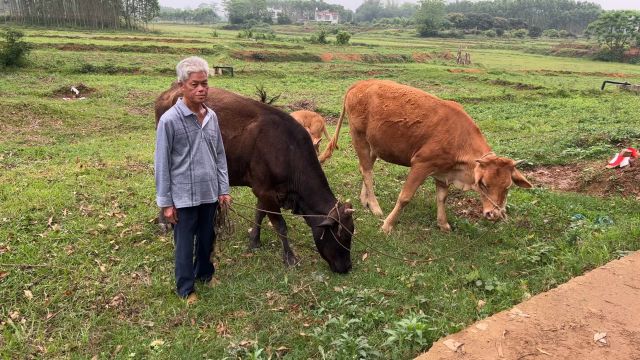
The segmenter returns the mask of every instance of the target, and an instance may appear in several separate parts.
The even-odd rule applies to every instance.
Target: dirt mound
[[[536,85],[510,81],[501,79],[497,79],[493,80],[489,80],[489,83],[496,85],[504,86],[513,88],[517,90],[534,90],[545,89],[543,88],[545,87]]]
[[[586,193],[592,195],[604,197],[614,195],[634,197],[640,199],[640,161],[637,160],[629,166],[624,168],[606,169],[602,162],[596,162],[557,166],[545,167],[539,167],[532,170],[524,171],[525,176],[536,186],[544,186],[552,189],[561,191]]]
[[[217,55],[221,50],[215,46],[211,48],[185,47],[174,47],[162,45],[131,45],[127,44],[113,45],[81,44],[73,43],[57,44],[51,43],[53,44],[38,44],[37,48],[53,48],[62,51],[68,51],[81,52],[85,51],[92,52],[100,51],[121,52],[151,53],[166,54],[183,54],[206,55]]]
[[[34,34],[33,37],[55,38],[76,39],[82,40],[83,39],[105,40],[118,41],[123,41],[127,42],[134,41],[150,41],[154,42],[177,43],[210,43],[210,41],[199,40],[195,39],[179,38],[148,37],[141,37],[119,36],[77,36],[65,35],[43,34]]]
[[[276,49],[299,50],[301,50],[305,48],[304,46],[300,45],[292,45],[272,43],[254,42],[250,42],[252,43],[244,43],[238,44],[241,46],[245,48],[259,48]]]
[[[51,93],[50,97],[61,99],[59,98],[74,99],[83,97],[87,97],[92,94],[96,92],[97,90],[86,85],[82,83],[74,85],[63,86],[55,90]],[[76,91],[72,90],[75,89]]]
[[[289,62],[293,61],[300,62],[320,62],[322,61],[321,57],[315,54],[304,52],[287,52],[265,51],[250,51],[246,50],[244,51],[235,51],[230,55],[234,58],[247,61],[270,62]]]
[[[546,76],[572,75],[587,76],[601,77],[624,78],[633,77],[635,76],[623,73],[594,72],[586,72],[563,70],[524,70],[523,73],[527,74],[529,73],[538,74]]]
[[[455,55],[448,51],[442,52],[424,53],[400,54],[390,54],[374,53],[372,54],[324,53],[318,56],[324,62],[330,62],[334,60],[338,60],[352,62],[379,63],[404,63],[411,62],[424,63],[433,60],[447,60],[447,61],[455,59]]]
[[[437,359],[466,359],[470,360],[491,359],[607,359],[640,359],[640,312],[635,311],[640,297],[640,251],[592,271],[552,290],[535,296],[510,310],[502,312],[480,321],[464,330],[437,341],[428,352],[416,359],[420,360]]]
[[[357,62],[362,61],[362,56],[359,54],[336,53],[324,53],[320,55],[320,57],[323,62],[329,62],[334,60],[351,61]]]
[[[451,60],[456,58],[456,56],[452,53],[449,51],[445,51],[437,54],[437,58],[448,60]]]
[[[427,53],[417,53],[417,52],[412,54],[412,59],[416,62],[422,63],[430,61],[433,58],[431,54]]]
[[[598,46],[588,44],[568,43],[562,43],[552,47],[549,51],[548,55],[562,56],[577,57],[591,57],[596,54],[599,50]]]
[[[450,69],[447,69],[448,72],[453,73],[483,73],[484,71],[480,69],[470,68],[454,68]]]

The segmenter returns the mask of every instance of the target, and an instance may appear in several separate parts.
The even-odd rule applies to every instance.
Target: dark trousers
[[[195,280],[209,281],[213,276],[215,269],[210,259],[215,240],[214,221],[218,202],[177,209],[177,223],[174,227],[176,289],[179,296],[185,297],[194,291],[194,284]]]

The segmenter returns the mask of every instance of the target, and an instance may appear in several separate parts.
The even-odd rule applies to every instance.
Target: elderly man
[[[194,285],[196,279],[207,283],[212,282],[215,269],[210,259],[215,239],[214,224],[213,220],[218,206],[228,206],[231,201],[226,157],[217,117],[213,110],[204,105],[207,98],[209,67],[204,59],[197,57],[191,57],[180,61],[176,68],[177,76],[183,96],[160,118],[157,128],[155,156],[155,172],[157,204],[162,210],[164,216],[174,227],[176,292],[179,296],[186,299],[189,304],[197,301]]]

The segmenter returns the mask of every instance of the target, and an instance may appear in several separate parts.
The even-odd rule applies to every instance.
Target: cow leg
[[[384,221],[382,229],[387,235],[391,232],[401,211],[412,198],[420,185],[422,184],[431,171],[429,166],[424,165],[413,165],[410,170],[406,181],[401,191],[394,208]]]
[[[363,178],[363,182],[360,197],[361,202],[363,207],[370,209],[374,215],[379,216],[384,215],[374,194],[373,167],[376,160],[376,155],[372,154],[370,146],[363,135],[356,132],[352,132],[352,141],[358,157],[359,159],[359,168]]]
[[[371,159],[370,163],[360,167],[360,170],[363,176],[363,191],[361,191],[361,201],[364,207],[368,207],[374,215],[379,216],[383,216],[383,211],[382,211],[374,192],[374,184],[372,168],[375,160],[375,156],[370,156]]]
[[[250,232],[249,238],[249,249],[251,250],[259,248],[261,245],[260,237],[261,231],[261,225],[263,220],[266,215],[265,211],[256,210],[254,220],[254,224]],[[262,205],[260,201],[258,201],[256,207],[258,209],[262,209]]]
[[[439,227],[441,231],[450,232],[451,228],[448,222],[446,213],[445,209],[445,205],[448,194],[449,187],[446,183],[436,180],[436,194],[437,216],[437,222]]]
[[[282,215],[276,214],[267,214],[282,243],[283,251],[283,261],[286,266],[293,266],[297,264],[299,260],[296,256],[291,248],[288,240],[286,224]]]

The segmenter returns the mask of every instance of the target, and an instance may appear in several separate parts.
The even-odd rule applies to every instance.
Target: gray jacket
[[[156,141],[155,160],[156,199],[158,207],[167,207],[173,205],[177,208],[189,207],[218,201],[218,196],[230,193],[226,158],[217,117],[213,110],[207,108],[207,114],[201,127],[196,116],[180,98],[175,105],[162,115],[158,124]]]

